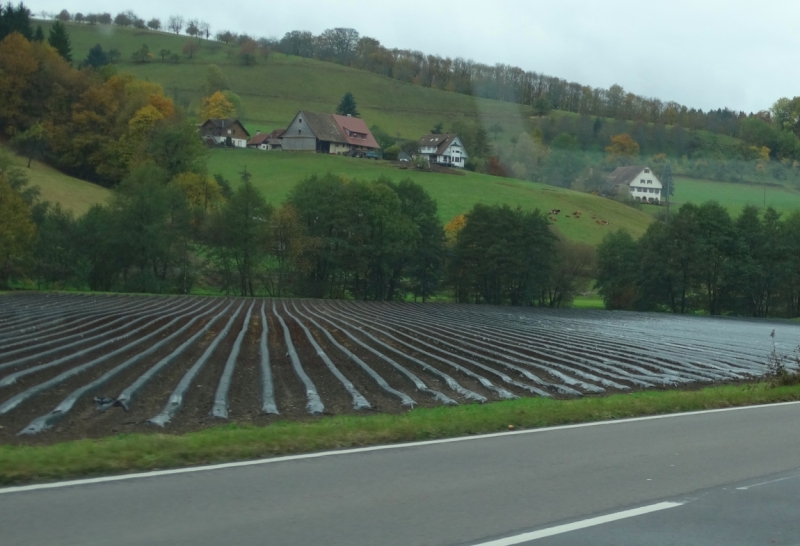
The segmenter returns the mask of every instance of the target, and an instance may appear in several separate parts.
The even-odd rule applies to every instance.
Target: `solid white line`
[[[5,494],[120,481],[233,468],[259,465],[360,453],[418,447],[459,442],[471,441],[530,434],[537,434],[567,430],[612,425],[618,425],[637,422],[687,417],[708,414],[772,408],[785,406],[798,405],[800,401],[719,409],[611,420],[515,431],[424,441],[376,446],[276,457],[265,459],[183,468],[84,479],[4,488],[0,488],[0,494]]]
[[[741,487],[736,488],[736,490],[747,490],[762,486],[789,480],[800,478],[800,475],[796,475],[794,476],[786,477],[765,482],[755,484],[747,486]]]
[[[684,503],[668,502],[663,502],[657,504],[598,517],[593,518],[540,530],[479,544],[475,546],[510,546],[587,528],[603,524],[621,520],[681,506]]]

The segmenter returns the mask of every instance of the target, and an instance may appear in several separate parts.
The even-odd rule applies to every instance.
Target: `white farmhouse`
[[[418,141],[419,151],[420,155],[428,157],[431,164],[436,164],[449,167],[453,167],[464,168],[469,156],[460,138],[454,134],[431,134],[423,137]]]
[[[618,192],[619,195],[625,195],[621,192],[627,191],[631,199],[642,202],[656,204],[660,204],[662,197],[662,184],[653,172],[648,166],[629,166],[618,168],[609,175],[609,180]]]

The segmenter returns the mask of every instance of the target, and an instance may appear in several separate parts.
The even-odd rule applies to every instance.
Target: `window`
[[[650,170],[649,169],[645,169],[644,172],[646,173],[650,173]]]
[[[301,117],[298,121],[298,123],[302,124],[303,121]]]
[[[652,180],[648,180],[648,182],[647,180],[648,184],[652,184]]]
[[[643,184],[647,183],[646,182],[645,179],[641,179],[640,183],[641,182]]]
[[[229,128],[227,131],[228,136],[229,135],[233,133],[232,132]]]

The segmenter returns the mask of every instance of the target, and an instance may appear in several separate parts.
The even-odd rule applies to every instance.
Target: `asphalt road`
[[[587,537],[606,537],[590,544],[714,544],[686,539],[701,531],[710,536],[759,506],[761,531],[771,531],[768,544],[799,545],[800,480],[789,479],[749,490],[736,490],[741,485],[800,475],[800,404],[762,408],[663,418],[416,446],[59,488],[0,493],[0,545],[98,545],[168,544],[173,545],[461,545],[482,544],[531,531],[664,501],[682,502],[683,506],[532,542],[539,545],[587,544]],[[640,540],[645,532],[662,541]]]

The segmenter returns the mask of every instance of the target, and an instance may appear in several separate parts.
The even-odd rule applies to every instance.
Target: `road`
[[[159,544],[182,545],[461,545],[530,543],[540,545],[593,544],[718,544],[689,538],[697,536],[719,537],[726,528],[740,526],[724,544],[800,544],[800,478],[800,409],[800,404],[785,405],[527,432],[243,466],[44,489],[0,490],[0,543],[4,545],[120,545]],[[508,540],[538,529],[549,529],[665,502],[672,508],[527,542]],[[751,535],[740,534],[746,525]]]

